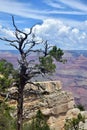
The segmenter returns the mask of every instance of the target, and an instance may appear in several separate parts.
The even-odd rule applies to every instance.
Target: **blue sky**
[[[49,41],[49,43],[56,45],[61,48],[65,50],[75,50],[73,49],[80,50],[86,50],[87,48],[87,0],[0,0],[0,36],[4,36],[10,38],[13,36],[12,26],[11,15],[14,15],[16,24],[19,28],[23,30],[28,31],[30,27],[36,24],[37,24],[35,27],[35,32],[38,37]],[[7,46],[5,42],[0,41],[0,50],[10,49],[14,49],[8,46]]]

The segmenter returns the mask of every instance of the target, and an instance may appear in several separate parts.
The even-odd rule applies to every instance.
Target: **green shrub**
[[[77,107],[80,111],[85,111],[85,109],[83,105],[82,104],[78,104]]]
[[[14,119],[11,117],[10,113],[10,109],[6,103],[2,102],[1,104],[0,102],[0,130],[15,130],[15,126],[16,126]]]
[[[80,129],[79,128],[79,124],[82,120],[83,124],[85,122],[85,118],[83,117],[81,117],[83,116],[79,113],[77,117],[78,118],[66,119],[65,127],[64,125],[65,130],[82,130]]]
[[[24,124],[24,129],[22,130],[50,130],[49,126],[48,125],[44,116],[40,110],[38,110],[35,118],[33,118],[31,123],[29,124]]]

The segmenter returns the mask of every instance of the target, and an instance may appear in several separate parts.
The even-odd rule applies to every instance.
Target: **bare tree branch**
[[[25,39],[28,38],[26,37],[32,33],[32,30],[35,25],[34,25],[30,28],[30,32],[28,33],[26,33],[18,29],[16,25],[15,26],[14,16],[12,16],[12,20],[13,24],[14,27],[17,32],[21,32],[20,33],[25,35]]]
[[[35,41],[33,41],[31,46],[27,49],[25,53],[28,54],[30,52],[31,48],[33,48],[35,45]]]
[[[12,19],[13,25],[16,31],[20,33],[25,35],[25,36],[29,35],[25,33],[17,28],[16,24],[15,26],[14,16],[12,16]]]
[[[16,40],[10,40],[6,38],[1,38],[0,36],[0,40],[5,41],[12,43],[18,43],[20,41]]]
[[[18,50],[20,49],[14,44],[10,43],[10,45],[14,47]]]

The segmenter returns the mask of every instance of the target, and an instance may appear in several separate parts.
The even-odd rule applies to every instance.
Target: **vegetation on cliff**
[[[85,120],[85,117],[84,117],[79,113],[77,117],[78,118],[74,118],[74,117],[70,119],[66,119],[65,127],[64,125],[65,130],[84,130],[84,129],[80,127],[80,123],[83,122],[84,124]]]
[[[26,123],[28,124],[24,124],[24,130],[50,130],[50,129],[46,121],[45,117],[40,110],[38,110],[36,115],[32,120],[30,124]]]

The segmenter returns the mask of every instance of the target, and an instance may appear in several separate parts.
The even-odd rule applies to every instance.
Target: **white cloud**
[[[80,49],[82,50],[87,49],[87,29],[86,31],[87,26],[87,22],[85,21],[81,23],[71,26],[70,24],[67,24],[61,20],[55,19],[46,19],[46,21],[45,19],[41,25],[36,25],[33,29],[33,30],[38,38],[36,38],[41,40],[41,38],[44,40],[48,40],[49,43],[55,45],[56,45],[61,48],[66,50],[75,49]],[[6,29],[1,26],[0,27],[0,32],[6,35],[7,36],[14,37],[13,31],[9,30],[11,29]],[[31,30],[28,28],[24,28],[25,33],[26,32],[28,32]]]
[[[58,31],[59,34],[63,34],[64,33],[68,34],[70,27],[68,26],[63,25],[62,27],[61,25],[61,27]]]
[[[87,5],[84,4],[79,1],[73,0],[68,1],[70,0],[61,0],[59,1],[69,6],[74,9],[77,9],[82,11],[86,11],[87,14]]]
[[[70,10],[64,11],[56,10],[52,10],[47,12],[50,14],[64,14],[69,15],[67,14],[76,15],[82,15],[86,14],[86,13],[78,11],[68,11]]]
[[[55,0],[46,0],[43,2],[50,6],[56,8],[60,8],[61,9],[65,7],[57,2],[57,0],[55,3]]]
[[[72,29],[72,31],[73,34],[78,34],[79,32],[80,31],[76,28]]]
[[[43,37],[41,38],[49,41],[49,42],[54,44],[63,49],[87,49],[87,39],[86,28],[84,27],[86,29],[81,29],[80,31],[80,26],[78,29],[78,25],[76,29],[76,27],[72,27],[68,25],[67,25],[61,21],[56,19],[47,19],[46,21],[45,19],[42,25],[36,25],[35,30],[36,34],[40,37]],[[86,22],[83,22],[81,26],[85,23]]]
[[[68,1],[70,0],[58,0],[60,1],[56,0],[45,0],[44,2],[48,5],[52,7],[54,7],[54,9],[50,10],[48,10],[48,13],[51,14],[64,14],[68,15],[66,14],[78,15],[82,15],[87,14],[87,6],[80,2],[81,1],[78,2],[74,0]],[[68,5],[70,8],[67,8]],[[72,9],[73,7],[73,11]],[[56,9],[57,8],[59,9]],[[45,13],[46,15],[46,12]]]
[[[42,5],[43,8],[43,6],[46,8],[43,10],[39,8],[37,8],[37,4],[36,6],[32,1],[31,2],[23,3],[20,1],[19,2],[15,0],[0,0],[0,12],[2,12],[9,13],[9,14],[21,16],[26,18],[30,18],[43,20],[45,19],[54,17],[54,13],[56,15],[60,14],[64,14],[68,15],[66,14],[80,15],[87,14],[87,6],[81,3],[74,0],[68,1],[70,0],[58,0],[60,1],[56,0],[41,0],[44,2],[48,5],[52,7],[53,8],[49,8],[45,7],[45,5]],[[67,7],[67,5],[71,8],[73,8],[73,10],[69,10]],[[59,10],[57,9],[58,7],[59,9]],[[32,2],[32,4],[30,3]]]
[[[39,25],[36,25],[36,32],[38,36],[38,37],[42,37],[42,38],[47,40],[52,43],[57,45],[62,48],[67,49],[86,49],[87,43],[87,20],[83,22],[81,22],[81,20],[80,15],[84,16],[84,19],[86,19],[87,9],[87,5],[82,3],[84,2],[80,0],[58,0],[42,0],[43,5],[40,6],[45,8],[43,10],[40,8],[39,8],[37,4],[35,6],[34,2],[31,1],[27,2],[23,2],[19,0],[0,0],[0,12],[3,12],[15,15],[21,16],[25,18],[28,18],[39,19],[43,21],[43,24]],[[12,31],[8,28],[9,29],[3,28],[0,24],[0,33],[4,34],[5,36],[14,37],[13,31]],[[72,14],[73,16],[78,15],[79,15],[79,21],[77,21],[73,20]],[[1,20],[3,20],[3,24],[5,26],[7,21],[5,19],[5,22],[2,18],[0,21],[1,24],[2,22]],[[27,28],[23,30],[27,32],[29,31],[29,28]],[[71,17],[66,17],[66,19],[65,20],[65,16],[70,16],[71,13]],[[55,19],[54,20],[54,15],[57,18]],[[60,21],[59,19],[60,16]],[[45,5],[44,3],[45,1]],[[19,22],[21,22],[20,20]],[[76,20],[76,17],[75,18]]]
[[[9,13],[9,14],[21,16],[27,18],[41,19],[42,20],[47,17],[43,14],[48,11],[41,11],[37,9],[34,8],[33,5],[28,2],[29,3],[16,2],[18,1],[12,0],[0,0],[0,12]]]
[[[14,37],[14,32],[8,28],[3,28],[0,24],[0,35],[5,35],[2,37],[9,36],[10,37]]]
[[[2,29],[2,33],[6,35],[7,36],[14,37],[14,35],[13,31],[9,30],[11,29],[4,29],[6,28]]]
[[[80,15],[87,14],[87,5],[82,3],[81,1],[72,0],[68,1],[70,0],[45,0],[45,3],[51,7],[54,7],[54,9],[49,11],[47,11],[51,14],[67,14]],[[55,9],[58,8],[57,10]]]

